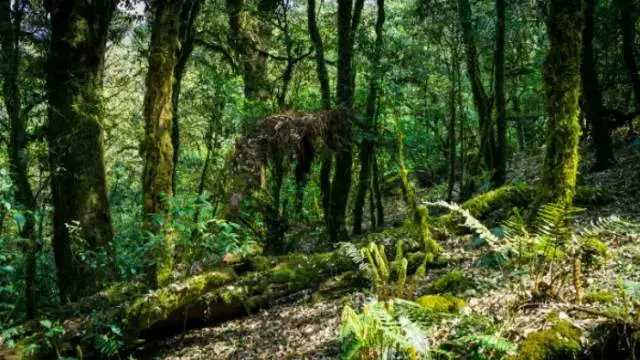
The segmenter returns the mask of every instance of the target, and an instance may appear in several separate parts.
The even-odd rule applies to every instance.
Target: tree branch
[[[238,67],[233,57],[229,51],[223,46],[219,44],[206,41],[197,37],[195,40],[195,44],[217,53],[220,53],[227,62],[232,68],[235,72],[238,68]]]

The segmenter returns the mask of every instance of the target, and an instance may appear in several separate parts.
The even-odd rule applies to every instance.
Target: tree
[[[547,144],[541,179],[542,186],[541,201],[559,203],[569,206],[572,202],[576,184],[576,174],[579,160],[578,149],[580,134],[580,126],[578,121],[580,88],[580,72],[582,41],[582,32],[584,21],[583,0],[550,0],[547,21],[547,30],[550,43],[550,47],[545,64],[543,73],[547,103],[547,126],[546,130]]]
[[[9,120],[9,138],[8,147],[10,170],[9,174],[15,187],[15,202],[25,218],[20,230],[20,236],[25,240],[25,251],[27,255],[27,265],[25,269],[25,299],[28,318],[34,318],[36,309],[35,298],[36,253],[37,249],[35,234],[35,224],[36,200],[28,176],[29,163],[28,150],[29,135],[27,131],[28,113],[33,104],[29,104],[25,107],[21,98],[20,83],[21,44],[22,21],[26,4],[22,1],[2,0],[0,4],[0,73],[3,79],[2,95]]]
[[[505,183],[506,179],[507,141],[507,121],[506,106],[505,83],[505,0],[496,0],[497,26],[495,57],[495,91],[497,118],[496,122],[497,126],[497,146],[495,150],[495,168],[492,179],[492,185],[497,188]]]
[[[633,0],[618,0],[620,9],[621,23],[621,27],[623,38],[623,50],[624,62],[632,85],[635,101],[635,111],[636,115],[640,114],[640,73],[638,69],[635,57],[635,52],[636,48],[635,43],[635,34],[636,36],[635,26],[637,19],[637,8],[634,4]]]
[[[331,92],[329,82],[329,78],[324,55],[324,44],[319,32],[316,17],[316,11],[315,0],[309,0],[307,7],[307,18],[309,35],[314,47],[316,69],[320,86],[323,108],[325,110],[331,109]],[[325,217],[326,228],[330,228],[330,203],[331,181],[331,169],[333,165],[333,156],[327,150],[322,156],[322,162],[320,174],[320,182],[323,210]]]
[[[369,91],[366,102],[366,111],[364,121],[364,131],[366,134],[360,146],[360,167],[358,189],[356,196],[354,210],[354,216],[353,233],[358,234],[362,233],[362,220],[367,191],[369,190],[371,180],[372,168],[375,131],[375,122],[377,98],[379,83],[382,79],[382,69],[380,62],[383,49],[383,28],[386,16],[384,6],[384,0],[377,0],[377,6],[378,10],[375,28],[376,37],[374,50],[371,62],[372,71],[369,86]],[[372,209],[375,204],[371,203]],[[374,218],[371,223],[375,223]]]
[[[173,266],[174,235],[168,227],[162,227],[168,222],[170,213],[170,199],[173,195],[172,175],[174,166],[173,159],[172,131],[173,123],[172,98],[174,74],[179,46],[180,15],[185,1],[155,0],[152,5],[151,40],[149,51],[148,66],[144,104],[145,136],[143,147],[145,165],[143,175],[143,209],[144,213],[143,230],[157,241],[158,259],[151,267],[149,277],[150,283],[155,286],[165,283],[169,279]]]
[[[584,20],[585,24],[582,35],[583,39],[582,50],[581,75],[582,79],[582,89],[585,111],[587,119],[590,124],[591,134],[596,154],[596,161],[593,167],[594,170],[603,170],[611,166],[614,162],[613,152],[611,143],[610,130],[606,118],[602,115],[603,107],[603,102],[596,69],[594,61],[593,46],[596,0],[585,0]]]
[[[51,42],[48,55],[47,72],[48,124],[47,133],[51,174],[51,184],[54,209],[54,232],[53,243],[59,282],[61,301],[65,303],[95,289],[96,273],[86,266],[81,267],[72,252],[70,226],[77,222],[79,232],[73,235],[84,240],[91,249],[98,250],[107,248],[113,236],[111,214],[107,197],[104,160],[101,94],[104,59],[108,29],[116,4],[115,0],[77,1],[50,0],[46,2],[51,24]]]
[[[174,165],[172,175],[172,191],[175,195],[176,190],[177,176],[177,166],[179,161],[180,147],[180,130],[179,113],[178,111],[182,80],[186,69],[188,60],[194,48],[195,36],[195,21],[199,14],[203,0],[186,0],[180,13],[179,39],[181,45],[178,50],[177,60],[174,70],[174,78],[172,94],[173,130],[172,131],[173,159]]]
[[[466,55],[467,72],[472,90],[473,99],[479,121],[480,129],[480,152],[483,157],[485,166],[490,169],[494,169],[494,161],[495,137],[491,120],[491,109],[490,102],[485,90],[481,77],[479,57],[474,37],[471,8],[469,0],[458,0],[458,14],[461,25]]]
[[[246,7],[244,0],[226,0],[227,11],[229,15],[229,24],[230,28],[229,43],[240,59],[242,76],[244,81],[244,89],[245,97],[250,100],[263,100],[272,97],[268,79],[269,44],[271,40],[271,29],[267,22],[256,19],[254,14],[250,14]],[[268,17],[276,8],[279,0],[260,0],[257,9],[257,14]]]
[[[338,106],[342,108],[350,115],[354,101],[355,75],[352,64],[354,48],[355,33],[359,24],[361,13],[364,6],[364,0],[356,0],[355,4],[350,0],[338,0],[338,41],[337,88],[336,93]],[[347,123],[347,130],[341,140],[341,148],[337,151],[335,159],[335,169],[330,192],[330,210],[329,235],[330,241],[335,242],[347,235],[345,226],[346,208],[351,186],[353,157],[352,150],[352,135],[351,125]]]

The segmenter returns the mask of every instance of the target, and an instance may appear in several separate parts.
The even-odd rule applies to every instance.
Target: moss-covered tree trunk
[[[18,210],[22,212],[25,220],[20,229],[20,235],[25,241],[26,262],[25,273],[25,301],[28,318],[34,317],[36,309],[35,298],[36,255],[37,247],[35,240],[35,223],[36,200],[28,176],[29,162],[28,155],[27,124],[26,115],[22,111],[22,101],[19,83],[21,54],[20,49],[20,36],[22,29],[22,1],[13,1],[13,8],[10,0],[1,0],[0,5],[0,73],[3,79],[2,96],[9,120],[9,136],[8,149],[10,170],[9,174],[15,187],[15,200]]]
[[[366,102],[366,111],[364,121],[364,130],[367,135],[362,140],[360,147],[360,167],[358,187],[355,202],[353,216],[354,216],[353,233],[358,234],[362,233],[362,221],[367,193],[371,180],[373,153],[375,138],[375,120],[378,88],[383,74],[380,64],[383,48],[383,28],[386,16],[384,6],[384,0],[377,0],[377,6],[378,10],[375,28],[376,36],[375,48],[371,58],[372,66],[372,74],[369,85],[369,91]],[[372,218],[372,227],[375,222],[375,218]],[[375,206],[371,203],[372,208]]]
[[[364,0],[356,0],[355,4],[350,0],[338,0],[338,42],[337,97],[338,105],[346,110],[348,120],[354,101],[354,87],[355,89],[353,66],[354,41],[355,35],[359,22]],[[345,225],[347,203],[351,187],[352,175],[352,164],[353,160],[352,147],[353,135],[351,125],[351,121],[347,120],[346,131],[341,137],[341,146],[338,150],[335,157],[335,167],[330,194],[330,211],[331,217],[328,230],[330,241],[335,242],[345,238],[348,234]]]
[[[635,6],[633,0],[618,0],[621,17],[621,27],[623,38],[623,52],[624,60],[630,80],[631,80],[635,101],[635,110],[636,114],[640,114],[640,71],[639,73],[635,57],[637,48],[635,44],[636,28],[636,24],[638,13],[638,6]]]
[[[596,0],[585,0],[584,18],[585,24],[582,34],[583,38],[581,70],[582,84],[582,93],[584,100],[584,108],[589,124],[590,122],[591,135],[595,149],[596,157],[596,161],[593,167],[594,170],[603,170],[609,167],[613,164],[614,160],[609,127],[606,119],[602,114],[603,102],[594,60],[593,47],[593,43],[595,23],[595,18]]]
[[[490,169],[494,169],[494,158],[495,138],[491,118],[491,111],[487,95],[484,88],[481,77],[481,69],[476,45],[472,20],[472,15],[471,6],[469,0],[458,0],[458,15],[462,30],[464,43],[465,47],[467,71],[472,90],[473,99],[479,121],[480,129],[480,153],[483,158],[485,166]]]
[[[578,119],[579,107],[578,102],[581,84],[580,73],[582,41],[582,33],[584,22],[583,0],[550,0],[547,21],[547,30],[550,43],[550,47],[545,64],[544,71],[545,92],[547,101],[547,125],[546,129],[547,145],[541,180],[541,201],[561,203],[568,205],[572,204],[576,183],[576,174],[579,160],[578,145],[581,131]]]
[[[329,110],[331,107],[331,93],[328,73],[325,60],[323,40],[320,35],[316,18],[316,5],[315,0],[309,0],[307,7],[307,17],[309,34],[314,47],[316,69],[321,90],[322,105],[324,110]],[[333,156],[329,151],[325,151],[322,155],[322,162],[320,174],[320,183],[323,211],[327,228],[330,228],[330,204],[331,182],[331,171],[333,164]]]
[[[380,174],[378,162],[377,157],[377,151],[374,146],[372,157],[372,184],[373,194],[375,201],[376,225],[378,227],[383,227],[385,222],[384,217],[384,210],[381,190],[380,189]],[[378,133],[378,126],[376,122],[376,133]],[[371,201],[371,206],[373,203]]]
[[[268,64],[269,56],[267,51],[271,40],[271,27],[265,22],[251,17],[244,0],[226,0],[230,29],[229,42],[234,51],[240,57],[241,70],[244,83],[244,90],[245,98],[249,100],[264,100],[271,98],[271,92],[268,80]],[[268,17],[277,7],[277,0],[259,0],[257,11]]]
[[[148,241],[156,241],[154,265],[149,270],[149,282],[155,286],[165,283],[170,277],[173,265],[173,235],[170,229],[164,226],[168,223],[170,214],[170,205],[167,200],[173,195],[172,175],[174,166],[173,159],[172,129],[173,125],[172,97],[174,74],[179,46],[180,13],[183,6],[183,1],[167,0],[157,0],[152,3],[151,41],[150,45],[144,104],[145,138],[143,147],[145,164],[143,175],[143,233],[153,235]]]
[[[46,2],[50,13],[51,39],[47,63],[48,136],[52,195],[54,210],[54,228],[53,243],[61,297],[63,303],[95,290],[96,273],[87,266],[79,264],[78,257],[72,253],[72,236],[82,238],[92,250],[106,249],[113,235],[105,175],[102,118],[102,78],[108,27],[117,2],[111,0],[83,1],[52,1]],[[68,225],[78,225],[77,231],[72,235]]]
[[[188,60],[194,48],[195,34],[195,21],[198,17],[203,0],[187,0],[184,3],[180,16],[179,37],[181,46],[178,51],[176,65],[174,69],[174,80],[172,94],[172,98],[173,126],[172,131],[173,159],[174,165],[172,175],[172,190],[174,194],[176,193],[177,175],[177,170],[180,152],[180,127],[179,114],[178,110],[182,81],[187,65]]]
[[[506,105],[505,82],[505,0],[496,0],[497,28],[496,37],[495,60],[495,84],[497,136],[497,146],[495,152],[495,167],[492,179],[492,185],[496,188],[503,185],[506,181],[507,143],[507,122]]]

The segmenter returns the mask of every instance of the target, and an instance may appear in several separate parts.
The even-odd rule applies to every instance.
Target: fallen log
[[[525,208],[534,203],[538,191],[537,186],[531,185],[508,185],[476,196],[463,203],[461,207],[469,211],[472,216],[480,220],[486,219],[491,214],[501,209],[509,212],[513,207]],[[574,199],[575,206],[585,206],[604,205],[615,201],[614,195],[601,188],[583,187],[578,187]],[[456,229],[461,220],[458,215],[452,214],[446,214],[439,217],[436,221],[436,225],[445,227],[449,229]]]
[[[59,319],[65,333],[57,340],[58,346],[54,349],[39,345],[47,343],[46,329],[40,328],[25,335],[12,350],[0,350],[0,358],[19,359],[49,358],[53,352],[89,358],[95,354],[95,344],[90,342],[105,324],[115,325],[122,331],[126,344],[135,345],[139,339],[153,338],[172,332],[179,332],[188,327],[217,323],[249,314],[257,310],[268,307],[279,300],[304,291],[311,292],[319,291],[325,295],[332,290],[366,286],[368,282],[358,271],[358,265],[339,249],[332,252],[308,255],[295,254],[279,257],[276,265],[263,270],[250,272],[238,277],[232,269],[226,269],[207,273],[189,278],[162,288],[126,299],[115,296],[129,294],[133,291],[128,286],[118,285],[120,290],[97,295],[87,303],[109,305],[103,308],[94,309],[91,313],[75,314],[71,318]],[[418,266],[424,258],[424,253],[407,253],[410,269]],[[433,267],[440,267],[443,263],[440,258],[430,263]],[[74,309],[86,309],[86,305],[75,304]]]

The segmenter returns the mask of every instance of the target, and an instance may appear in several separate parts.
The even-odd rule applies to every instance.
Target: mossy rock
[[[519,354],[513,359],[524,360],[561,360],[578,359],[581,351],[581,332],[567,321],[559,321],[550,328],[532,333],[527,336],[520,346]]]
[[[465,291],[470,288],[470,281],[458,270],[454,270],[435,280],[433,282],[429,288],[428,292],[432,294],[446,293],[450,293],[454,294],[461,293]]]
[[[465,302],[463,300],[453,296],[433,295],[424,295],[416,300],[416,303],[429,310],[436,313],[455,313],[466,306]]]

